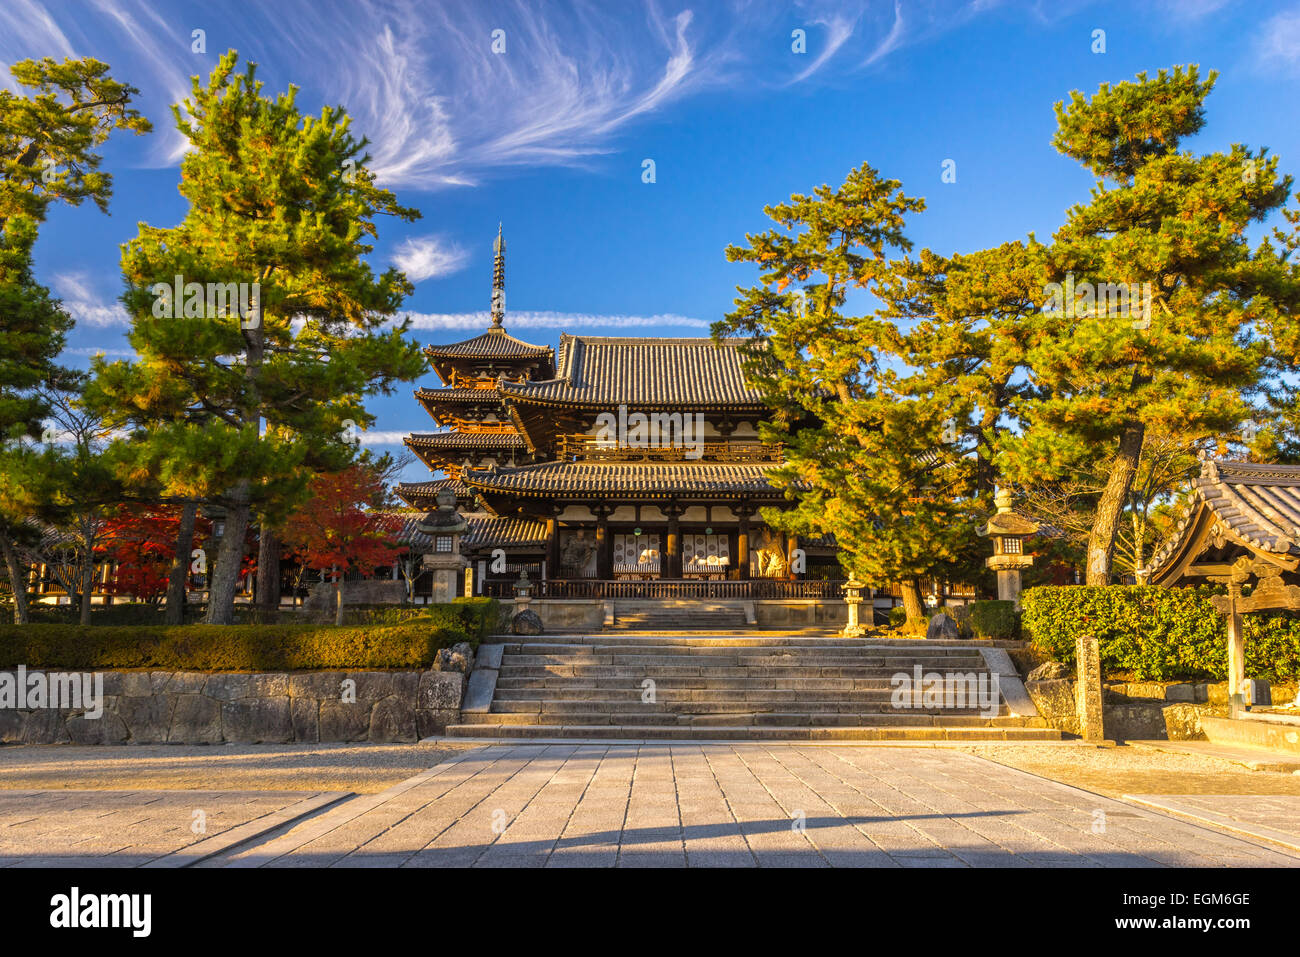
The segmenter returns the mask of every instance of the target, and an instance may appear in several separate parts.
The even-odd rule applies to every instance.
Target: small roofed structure
[[[1223,580],[1240,558],[1246,558],[1277,570],[1277,576],[1288,583],[1300,583],[1296,573],[1300,565],[1300,466],[1272,465],[1216,460],[1203,456],[1200,475],[1192,482],[1190,506],[1171,537],[1153,554],[1143,571],[1145,579],[1154,585],[1197,584]]]
[[[1172,536],[1155,552],[1139,578],[1155,585],[1226,584],[1227,594],[1213,597],[1214,604],[1228,621],[1228,681],[1232,712],[1235,717],[1245,702],[1244,646],[1240,616],[1245,613],[1270,610],[1300,610],[1300,467],[1214,460],[1202,455],[1200,476],[1193,480],[1189,507]]]

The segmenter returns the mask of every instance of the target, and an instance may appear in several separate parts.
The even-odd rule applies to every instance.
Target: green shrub
[[[888,618],[889,626],[894,628],[901,627],[906,623],[906,611],[901,605],[890,609]]]
[[[460,611],[468,630],[481,640],[501,630],[502,603],[493,597],[459,597],[452,600],[452,605]]]
[[[478,638],[464,629],[434,626],[425,620],[390,626],[248,625],[198,625],[138,627],[112,627],[65,625],[0,625],[0,667],[9,668],[19,666],[81,670],[138,669],[220,671],[350,670],[426,668],[440,649],[464,640],[477,647]]]
[[[1023,633],[1038,650],[1053,659],[1073,664],[1078,634],[1090,631],[1098,637],[1103,672],[1130,672],[1138,680],[1226,679],[1227,670],[1226,622],[1209,599],[1223,589],[1210,586],[1163,588],[1155,586],[1049,587],[1028,588],[1021,596]],[[1290,613],[1263,613],[1243,615],[1246,672],[1250,677],[1273,681],[1293,679],[1300,671],[1300,619]]]
[[[988,639],[1011,639],[1017,636],[1019,626],[1017,612],[1013,602],[1000,600],[974,601],[969,607],[969,622],[971,630],[977,638]]]

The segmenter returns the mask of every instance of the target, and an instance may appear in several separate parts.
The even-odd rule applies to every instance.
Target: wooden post
[[[597,579],[606,580],[613,578],[612,565],[612,539],[609,533],[608,524],[608,519],[611,509],[608,505],[601,504],[594,509],[597,517],[596,536],[597,558]]]
[[[1233,584],[1230,588],[1227,623],[1229,716],[1234,718],[1239,716],[1244,704],[1243,699],[1245,684],[1244,644],[1241,614],[1238,608],[1238,588]]]
[[[736,559],[739,579],[746,580],[750,578],[750,525],[749,520],[753,510],[746,506],[738,506],[735,510],[738,520]]]
[[[663,511],[668,517],[668,524],[665,539],[665,546],[662,565],[665,569],[664,577],[670,579],[678,579],[682,578],[681,565],[681,546],[680,541],[679,518],[683,508],[674,504],[664,506]]]
[[[555,507],[546,521],[547,546],[546,551],[546,561],[547,577],[552,578],[560,577],[561,570],[559,558],[560,550],[558,534],[559,527],[558,518],[560,511],[559,507]]]

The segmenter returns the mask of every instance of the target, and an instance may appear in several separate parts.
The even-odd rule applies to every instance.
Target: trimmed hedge
[[[452,602],[427,605],[365,605],[344,607],[344,622],[348,625],[396,625],[416,621],[430,623],[435,627],[459,629],[482,639],[499,630],[500,602],[491,597],[454,598]]]
[[[1227,672],[1226,621],[1215,609],[1209,598],[1223,589],[1212,586],[1170,588],[1114,585],[1105,587],[1047,586],[1028,589],[1021,596],[1023,634],[1037,649],[1055,660],[1073,664],[1077,636],[1086,630],[1098,635],[1103,672],[1130,672],[1136,680],[1226,679]],[[1300,673],[1300,618],[1286,613],[1253,613],[1242,616],[1247,676],[1271,681],[1292,680]]]
[[[199,625],[136,627],[53,625],[0,625],[0,667],[58,668],[78,670],[151,669],[161,670],[246,671],[424,669],[432,663],[438,650],[461,641],[477,647],[478,637],[462,628],[433,626],[425,620],[390,626],[246,625]]]
[[[974,601],[969,607],[969,622],[971,630],[977,638],[990,639],[1014,639],[1018,631],[1017,613],[1014,602],[1001,600]]]

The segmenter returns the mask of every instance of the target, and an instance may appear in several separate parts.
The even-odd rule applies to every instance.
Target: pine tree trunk
[[[259,544],[256,587],[258,606],[272,612],[278,611],[281,597],[281,578],[280,574],[281,544],[274,531],[263,523],[259,536]]]
[[[232,624],[234,619],[233,608],[244,551],[245,538],[251,517],[249,480],[240,480],[227,506],[224,530],[212,572],[209,590],[208,606],[205,621],[211,624]]]
[[[91,622],[92,597],[94,586],[94,562],[93,539],[91,535],[86,535],[83,539],[84,552],[81,564],[81,601],[79,621],[82,626],[89,626]]]
[[[30,620],[27,596],[27,580],[16,550],[7,534],[0,532],[0,550],[3,554],[15,605],[13,618],[15,624],[28,624]]]
[[[175,548],[175,557],[169,575],[164,622],[170,625],[179,625],[183,623],[186,600],[186,584],[192,551],[197,512],[197,506],[193,503],[186,503],[182,510]]]
[[[925,620],[925,614],[918,580],[914,578],[904,580],[899,584],[908,626],[913,628],[919,622]]]
[[[1124,505],[1128,498],[1143,447],[1145,427],[1140,423],[1133,423],[1126,428],[1121,438],[1119,448],[1097,508],[1088,544],[1088,561],[1085,581],[1088,586],[1107,586],[1110,582],[1114,544]]]

